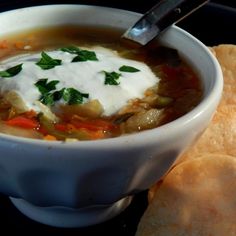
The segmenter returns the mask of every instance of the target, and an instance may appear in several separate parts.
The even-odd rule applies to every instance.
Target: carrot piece
[[[24,49],[25,43],[21,41],[18,41],[14,43],[14,46],[18,49]]]
[[[55,136],[51,135],[45,135],[44,138],[44,140],[51,141],[56,141],[57,139]]]
[[[92,131],[84,128],[77,129],[78,132],[83,132],[87,134],[90,140],[92,140],[103,139],[105,136],[105,132],[101,130],[96,131]]]
[[[7,49],[9,46],[7,40],[4,40],[0,42],[0,49]]]
[[[93,131],[97,131],[101,130],[106,131],[111,130],[115,128],[115,124],[114,126],[110,121],[107,121],[98,119],[96,120],[90,120],[84,121],[72,120],[71,122],[77,129],[81,129],[82,128],[87,129]]]
[[[23,116],[18,116],[16,117],[15,117],[11,119],[6,121],[6,124],[12,126],[16,126],[27,129],[34,129],[38,127],[39,125],[39,124],[36,120],[27,118]]]
[[[92,139],[94,140],[99,139],[103,139],[105,137],[105,133],[101,130],[93,132],[90,132],[91,138]]]

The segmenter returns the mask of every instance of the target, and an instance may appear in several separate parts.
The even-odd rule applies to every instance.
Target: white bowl
[[[171,26],[158,40],[165,45],[176,48],[180,53],[194,68],[200,76],[204,87],[204,97],[200,104],[190,112],[176,120],[160,127],[135,134],[105,140],[76,142],[69,143],[56,141],[49,142],[16,137],[0,134],[0,192],[9,196],[13,203],[22,213],[35,220],[48,225],[63,227],[80,227],[99,223],[117,215],[128,206],[134,194],[148,188],[162,177],[186,148],[195,141],[208,125],[219,102],[222,90],[222,75],[219,64],[204,45],[188,33],[175,26]],[[0,14],[0,31],[1,35],[25,29],[43,26],[66,24],[67,23],[117,27],[125,30],[139,18],[140,14],[122,10],[100,7],[81,5],[48,5],[14,10]]]

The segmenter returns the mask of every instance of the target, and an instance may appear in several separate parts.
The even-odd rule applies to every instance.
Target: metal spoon
[[[142,45],[145,45],[159,34],[168,27],[173,24],[178,22],[202,6],[208,2],[208,0],[160,0],[158,4],[157,4],[143,15],[134,25],[126,31],[122,37],[133,41]]]

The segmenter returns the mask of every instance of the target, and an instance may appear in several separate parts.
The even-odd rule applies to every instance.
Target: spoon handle
[[[171,25],[178,22],[208,2],[208,0],[160,0],[158,4],[157,4],[142,16],[141,19],[136,22],[134,26],[127,30],[123,36],[125,38],[130,39],[134,41],[143,45],[147,44],[151,40],[161,32]]]

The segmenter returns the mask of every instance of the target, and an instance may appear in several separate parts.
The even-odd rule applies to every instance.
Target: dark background
[[[0,194],[0,236],[11,235],[33,235],[68,236],[94,236],[98,235],[107,236],[134,236],[138,222],[147,205],[146,192],[142,192],[135,197],[132,203],[122,214],[107,222],[99,225],[81,229],[63,229],[46,226],[32,221],[23,215],[14,207],[6,196]],[[236,44],[236,34],[235,30],[236,16],[236,0],[214,0],[209,3],[179,23],[178,25],[191,33],[208,46],[212,46],[224,43],[229,43]],[[159,1],[155,0],[129,0],[124,1],[120,0],[50,0],[0,0],[0,11],[4,11],[16,8],[37,5],[63,3],[72,3],[97,5],[113,7],[135,11],[143,13],[156,3]]]
[[[3,8],[15,8],[24,6],[37,5],[45,4],[62,3],[70,3],[83,4],[100,5],[114,7],[125,9],[128,9],[140,12],[143,12],[147,10],[156,3],[159,1],[157,0],[0,0],[0,6]],[[218,3],[226,5],[233,7],[236,7],[236,1],[234,0],[211,0],[210,2],[214,3]]]
[[[236,10],[236,0],[210,0],[209,3],[189,16],[179,23],[177,25],[183,28],[192,34],[199,39],[208,46],[212,46],[224,43],[229,43],[236,44],[236,35],[234,27],[236,20],[235,12]],[[52,4],[68,3],[79,4],[84,4],[113,7],[124,9],[138,12],[143,13],[145,12],[158,2],[158,0],[90,0],[0,0],[0,11],[3,11],[16,8],[31,6],[35,5]],[[218,3],[225,6],[223,7],[219,7]]]

